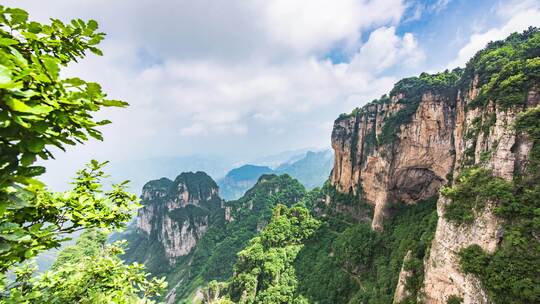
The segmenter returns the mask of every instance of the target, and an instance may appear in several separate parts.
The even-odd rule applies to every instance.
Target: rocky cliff
[[[247,245],[248,241],[266,226],[271,216],[273,207],[279,203],[290,206],[299,201],[305,193],[304,187],[297,181],[287,175],[278,176],[271,174],[262,175],[250,189],[238,200],[225,202],[218,195],[218,186],[209,176],[202,172],[190,173],[181,173],[174,181],[164,178],[146,183],[142,190],[141,199],[142,206],[137,215],[135,227],[120,237],[129,241],[124,260],[144,263],[147,269],[155,276],[164,276],[169,285],[164,299],[166,303],[185,303],[198,298],[200,294],[199,289],[211,280],[223,280],[231,276],[237,252]]]
[[[491,44],[472,59],[464,70],[459,69],[432,75],[425,74],[401,80],[390,93],[349,114],[342,115],[335,122],[332,134],[332,146],[335,152],[335,161],[329,184],[339,193],[347,195],[358,204],[366,203],[373,206],[372,228],[381,232],[393,204],[399,202],[413,204],[438,194],[443,185],[455,185],[457,176],[469,168],[483,168],[495,177],[510,182],[525,171],[534,141],[526,134],[516,131],[515,124],[520,114],[540,104],[538,70],[540,49],[537,41],[540,35],[537,29],[531,29],[522,34],[514,34],[504,41]],[[493,212],[502,204],[496,199],[488,199],[482,207],[474,210],[472,219],[465,224],[449,221],[445,215],[445,207],[453,202],[442,195],[437,204],[439,218],[434,238],[424,262],[423,296],[418,298],[426,303],[446,303],[451,298],[464,303],[493,303],[477,275],[465,274],[460,264],[459,252],[472,245],[478,245],[487,254],[493,254],[500,246],[504,233],[503,220]],[[402,299],[405,272],[401,274],[397,290],[401,293],[394,298]]]
[[[400,91],[399,82],[391,96],[382,98],[348,116],[344,116],[336,120],[332,134],[332,145],[335,151],[335,160],[330,182],[338,191],[352,194],[374,205],[372,224],[373,229],[382,229],[383,221],[388,205],[391,201],[402,201],[410,203],[433,196],[445,182],[454,162],[452,154],[453,150],[452,131],[455,125],[454,102],[453,97],[439,92],[443,87],[432,91],[412,92],[418,96],[408,96],[406,92]],[[448,78],[453,78],[454,74],[448,73]],[[409,80],[404,80],[401,84],[406,85]]]
[[[202,172],[180,174],[173,182],[167,178],[151,181],[144,185],[141,197],[142,208],[138,211],[137,222],[137,233],[146,240],[145,246],[158,247],[163,253],[170,265],[175,264],[177,257],[188,255],[207,230],[211,210],[220,209],[222,202],[218,195],[218,186],[209,176]]]

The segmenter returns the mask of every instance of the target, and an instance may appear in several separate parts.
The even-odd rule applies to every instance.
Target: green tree
[[[124,264],[119,255],[123,254],[122,243],[106,244],[107,233],[101,230],[87,230],[79,238],[76,245],[68,247],[61,252],[51,270],[39,276],[32,277],[33,268],[25,265],[16,270],[17,280],[11,285],[4,289],[9,289],[9,296],[1,299],[0,303],[138,303],[153,303],[149,298],[155,295],[167,286],[164,279],[148,279],[148,274],[144,273],[142,265],[135,263],[130,265]]]
[[[72,191],[56,194],[46,191],[45,186],[35,178],[44,173],[46,168],[35,165],[36,160],[53,158],[51,147],[62,149],[66,146],[85,142],[91,137],[101,140],[102,136],[97,127],[111,123],[107,120],[96,120],[92,115],[103,107],[124,107],[128,103],[107,99],[99,84],[75,78],[62,78],[60,74],[61,68],[83,57],[89,52],[101,55],[101,51],[96,46],[104,37],[104,33],[98,32],[97,21],[74,20],[67,24],[53,18],[48,25],[28,20],[28,14],[24,10],[0,6],[0,272],[5,272],[11,265],[27,260],[41,251],[58,246],[64,235],[79,229],[91,227],[118,227],[129,218],[136,197],[124,191],[124,184],[116,185],[113,190],[105,193],[100,189],[100,181],[103,176],[102,164],[93,161],[88,168],[79,172]]]
[[[296,294],[298,284],[293,263],[298,253],[303,246],[303,241],[313,235],[320,225],[320,221],[316,220],[305,207],[297,206],[288,208],[284,205],[278,204],[275,208],[270,222],[257,237],[253,238],[245,249],[238,253],[238,259],[234,270],[234,274],[229,284],[229,294],[225,294],[225,299],[229,298],[238,303],[308,303],[305,298]]]

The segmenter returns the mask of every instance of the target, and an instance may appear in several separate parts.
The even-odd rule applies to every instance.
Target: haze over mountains
[[[281,164],[273,169],[268,166],[253,165],[247,164],[229,171],[226,176],[218,181],[221,197],[227,200],[232,200],[240,198],[245,192],[255,184],[261,175],[266,174],[288,174],[299,181],[309,190],[322,185],[329,175],[332,168],[333,160],[333,153],[329,150],[323,150],[318,152],[308,151],[305,153],[291,156],[289,160]]]

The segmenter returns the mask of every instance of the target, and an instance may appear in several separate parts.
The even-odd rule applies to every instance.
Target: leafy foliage
[[[505,205],[511,204],[514,198],[512,190],[512,184],[499,177],[495,177],[489,170],[478,168],[471,168],[463,171],[457,179],[456,184],[451,187],[442,187],[441,194],[450,199],[451,203],[445,206],[445,218],[457,224],[465,224],[472,223],[475,218],[475,213],[483,210],[487,201],[498,202]]]
[[[0,226],[0,237],[4,240],[1,244],[0,261],[0,269],[5,270],[14,263],[23,261],[46,249],[58,247],[67,235],[81,229],[94,227],[109,228],[118,228],[123,227],[124,223],[130,220],[134,210],[138,208],[136,196],[125,191],[126,183],[114,185],[110,191],[103,192],[101,182],[105,175],[102,169],[106,162],[102,163],[93,160],[86,168],[79,171],[73,183],[73,189],[65,192],[53,193],[43,189],[36,189],[33,194],[24,193],[19,202],[22,206],[18,209],[10,209],[4,210],[5,221]],[[12,221],[7,223],[7,218]]]
[[[313,234],[321,223],[311,216],[306,208],[298,206],[288,208],[283,205],[276,205],[271,221],[262,231],[259,236],[252,239],[247,247],[238,253],[238,260],[234,269],[234,274],[229,284],[229,291],[226,296],[238,303],[306,303],[306,299],[295,295],[298,282],[296,278],[293,263],[299,251],[302,247],[302,242]]]
[[[464,76],[461,82],[463,87],[472,81],[476,75],[478,78],[478,84],[480,91],[477,97],[469,105],[469,107],[476,107],[486,105],[489,100],[495,101],[504,107],[509,107],[515,105],[524,105],[528,90],[540,80],[540,59],[538,54],[540,53],[540,31],[536,28],[531,27],[522,33],[513,33],[509,37],[502,41],[491,42],[487,47],[476,54],[468,63],[466,67]]]
[[[32,277],[32,268],[26,265],[16,270],[17,277],[14,284],[8,288],[10,296],[0,299],[0,303],[144,303],[151,303],[149,298],[154,296],[166,287],[167,283],[162,279],[149,279],[141,264],[125,265],[118,256],[123,253],[122,243],[106,244],[107,233],[99,230],[90,230],[84,232],[79,238],[76,245],[68,247],[61,252],[52,269],[38,276]]]
[[[90,137],[101,139],[101,134],[97,127],[108,124],[108,120],[97,121],[91,115],[103,107],[124,107],[127,103],[107,99],[99,84],[84,81],[78,78],[61,79],[60,69],[92,52],[100,56],[101,52],[96,46],[104,37],[103,33],[97,32],[98,24],[92,20],[85,22],[79,19],[67,24],[55,19],[48,25],[28,20],[28,14],[23,9],[0,7],[0,204],[0,271],[4,272],[9,266],[32,257],[39,251],[58,246],[60,239],[59,234],[69,232],[79,228],[111,225],[116,227],[127,218],[127,203],[134,198],[125,192],[122,184],[100,198],[92,196],[99,193],[100,164],[93,163],[89,169],[80,172],[73,191],[60,194],[52,194],[44,190],[44,185],[34,178],[45,172],[43,167],[34,165],[37,158],[47,159],[52,157],[51,146],[63,149],[68,145],[85,142]]]

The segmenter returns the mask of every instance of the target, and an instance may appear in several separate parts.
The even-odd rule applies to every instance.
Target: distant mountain
[[[285,163],[293,162],[300,159],[304,157],[308,151],[312,151],[316,149],[305,148],[300,149],[292,150],[285,151],[270,155],[263,156],[249,161],[250,163],[263,166],[267,166],[273,168],[275,168]]]
[[[301,158],[291,163],[286,163],[281,165],[274,170],[276,173],[281,174],[285,173],[290,175],[294,178],[299,180],[308,190],[322,185],[328,178],[333,165],[333,153],[329,150],[322,151],[316,152],[309,151]]]
[[[232,170],[222,179],[218,181],[221,197],[227,200],[232,200],[237,199],[256,183],[260,176],[271,173],[278,174],[287,174],[299,180],[308,190],[322,185],[329,175],[333,164],[333,154],[331,150],[317,151],[319,152],[308,151],[301,154],[297,154],[286,152],[283,154],[289,154],[290,158],[284,161],[274,169],[267,166],[253,165],[244,165]]]
[[[248,164],[232,170],[228,172],[226,176],[218,181],[221,197],[227,200],[232,200],[237,199],[243,195],[247,190],[253,186],[262,175],[272,173],[273,171],[270,167],[264,166],[250,165]]]

